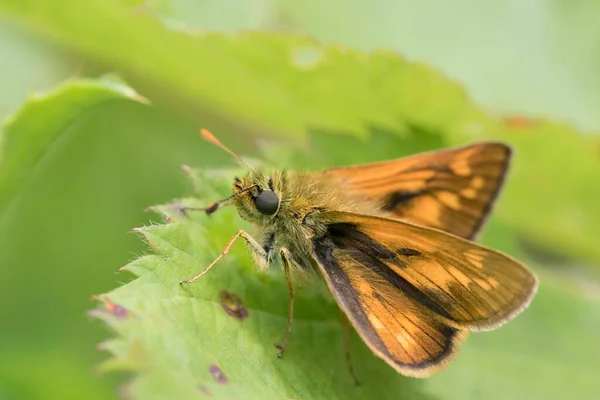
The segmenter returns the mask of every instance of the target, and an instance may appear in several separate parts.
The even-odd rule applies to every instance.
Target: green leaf
[[[195,0],[166,0],[171,6],[167,11],[161,2],[145,3],[147,12],[168,17],[169,25],[190,32],[204,30],[226,32],[253,29],[301,33],[325,42],[365,51],[388,49],[404,54],[410,59],[425,62],[461,82],[478,102],[494,112],[552,116],[560,120],[571,121],[580,127],[597,130],[600,125],[600,91],[584,89],[600,86],[597,72],[600,60],[594,50],[600,30],[597,21],[600,14],[600,4],[595,0],[572,2],[540,2],[523,7],[508,1],[479,3],[473,8],[473,0],[461,0],[445,3],[407,1],[383,0],[356,0],[349,2],[341,0],[273,1],[250,2],[243,0],[233,0],[220,2]]]
[[[0,214],[26,181],[28,176],[35,168],[42,158],[52,151],[52,147],[61,137],[72,123],[85,112],[103,103],[117,99],[128,99],[140,102],[148,102],[131,88],[113,79],[106,79],[100,80],[91,80],[83,79],[67,81],[59,87],[47,93],[31,95],[27,102],[16,113],[5,120],[3,130],[0,137]]]
[[[274,344],[280,342],[285,329],[288,297],[285,281],[276,271],[266,275],[258,274],[253,263],[241,244],[235,245],[232,252],[196,283],[182,287],[177,283],[196,274],[212,261],[237,229],[248,228],[232,209],[226,208],[208,217],[203,213],[189,213],[189,219],[181,217],[179,206],[205,204],[228,193],[222,175],[233,176],[241,171],[215,172],[193,171],[194,179],[203,184],[203,196],[185,199],[173,204],[156,207],[171,222],[137,229],[153,251],[124,268],[140,277],[102,296],[105,304],[94,313],[115,328],[120,338],[105,346],[115,355],[106,368],[134,368],[140,374],[127,388],[134,398],[197,398],[199,393],[210,393],[216,398],[266,398],[389,399],[468,398],[559,398],[572,395],[580,399],[592,399],[600,388],[593,367],[600,356],[600,348],[593,346],[600,323],[600,304],[584,300],[578,295],[560,289],[556,283],[542,275],[542,287],[529,310],[497,331],[472,335],[463,348],[457,360],[446,370],[425,381],[402,377],[371,353],[354,333],[351,342],[352,362],[363,385],[356,388],[347,369],[343,347],[343,329],[340,313],[322,281],[318,279],[297,288],[295,319],[290,344],[284,359],[277,359]],[[248,315],[241,319],[224,307],[242,308]],[[223,292],[236,296],[240,303],[230,299],[223,301]]]
[[[280,17],[275,23],[264,16],[265,30],[283,24],[287,31],[300,32],[323,41],[340,44],[346,47],[368,51],[384,48],[399,52],[414,60],[422,61],[461,82],[478,103],[495,112],[550,116],[555,119],[571,122],[581,128],[597,130],[600,126],[600,78],[596,71],[600,68],[600,58],[595,50],[600,32],[600,4],[595,0],[569,1],[545,1],[525,4],[508,1],[478,2],[459,0],[451,2],[433,2],[378,0],[357,0],[350,2],[339,0],[327,0],[324,7],[321,0],[310,0],[299,2],[281,1],[275,18]],[[202,12],[181,14],[180,18],[188,20],[192,26],[214,26],[206,17],[227,8],[227,2],[202,2],[182,0],[175,3],[203,4]]]
[[[197,161],[203,143],[195,136],[196,125],[146,105],[132,89],[115,78],[70,80],[46,93],[33,95],[14,116],[9,117],[4,134],[0,174],[3,178],[0,194],[5,206],[0,212],[0,300],[12,306],[0,308],[0,320],[4,321],[0,336],[0,353],[3,361],[0,370],[0,398],[69,398],[68,394],[82,398],[116,398],[119,376],[94,374],[94,367],[104,356],[96,350],[96,344],[106,336],[106,329],[84,317],[91,304],[90,294],[104,291],[118,284],[117,268],[132,260],[132,254],[141,251],[142,245],[134,235],[122,235],[133,226],[149,221],[144,208],[158,199],[170,199],[185,189],[185,179],[174,180],[182,161]],[[206,154],[201,163],[222,163],[225,156]]]

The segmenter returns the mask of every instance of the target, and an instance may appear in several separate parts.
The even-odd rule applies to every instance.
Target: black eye
[[[264,190],[260,193],[259,193],[255,200],[255,204],[259,212],[265,215],[271,215],[275,214],[278,210],[279,206],[279,199],[277,195],[274,191],[268,190]]]

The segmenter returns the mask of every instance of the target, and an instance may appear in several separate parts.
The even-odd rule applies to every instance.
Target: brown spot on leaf
[[[107,311],[108,311],[115,316],[119,318],[127,318],[129,313],[127,309],[122,306],[111,301],[107,298],[105,298],[104,301],[104,305]]]
[[[210,373],[217,383],[223,384],[227,384],[228,383],[228,379],[224,373],[216,364],[212,364],[209,368]]]
[[[220,303],[225,312],[230,316],[242,320],[248,317],[248,311],[243,305],[239,297],[232,293],[226,291],[222,291],[219,296]]]
[[[96,316],[98,312],[107,312],[120,319],[126,319],[129,315],[129,311],[124,307],[112,301],[107,297],[101,297],[94,295],[91,299],[99,299],[103,301],[104,309],[94,310],[89,315]]]

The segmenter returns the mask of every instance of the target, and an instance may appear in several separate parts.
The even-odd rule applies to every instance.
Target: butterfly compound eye
[[[255,204],[259,212],[265,215],[272,215],[276,213],[279,207],[279,198],[275,192],[270,190],[264,190],[260,193],[259,193],[255,200]]]

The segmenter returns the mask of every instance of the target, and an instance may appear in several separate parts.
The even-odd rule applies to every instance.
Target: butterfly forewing
[[[388,212],[394,217],[404,219],[420,225],[440,229],[465,238],[473,238],[483,223],[501,187],[510,160],[511,152],[509,147],[501,143],[488,142],[457,148],[423,153],[391,161],[330,169],[326,173],[340,184],[341,189],[355,195],[369,199],[377,203],[381,211]]]
[[[313,243],[314,255],[336,298],[369,346],[399,371],[414,376],[426,376],[450,360],[456,350],[456,346],[466,335],[466,330],[492,329],[514,316],[528,305],[537,285],[536,277],[520,264],[504,255],[442,231],[421,227],[400,221],[343,212],[327,212],[328,232]]]

